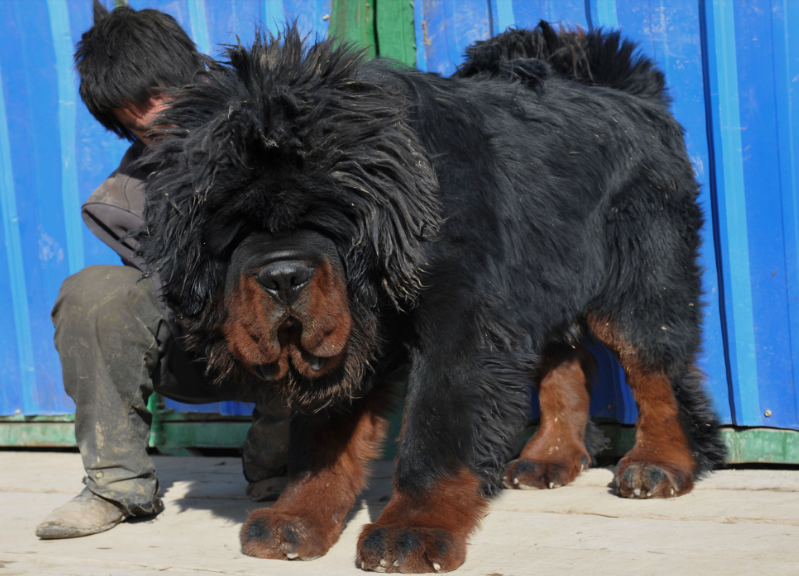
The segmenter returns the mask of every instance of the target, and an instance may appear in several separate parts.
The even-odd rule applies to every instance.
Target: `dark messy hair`
[[[94,0],[94,24],[82,37],[78,43],[74,58],[76,70],[80,78],[80,94],[89,111],[105,128],[123,138],[134,141],[136,137],[113,116],[111,109],[144,104],[158,91],[182,86],[191,82],[194,74],[202,68],[203,58],[188,35],[172,17],[157,10],[147,9],[137,11],[127,6],[120,6],[109,12],[98,0]]]

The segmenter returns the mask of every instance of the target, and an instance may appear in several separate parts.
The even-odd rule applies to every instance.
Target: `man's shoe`
[[[53,511],[36,529],[36,535],[43,539],[56,539],[80,537],[109,530],[131,515],[119,505],[94,494],[87,487],[80,494],[67,503]],[[160,499],[156,498],[158,506],[162,511],[163,505]]]

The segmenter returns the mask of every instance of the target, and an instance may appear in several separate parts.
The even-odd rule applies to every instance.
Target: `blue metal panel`
[[[35,378],[33,374],[33,356],[22,254],[16,203],[16,195],[11,154],[11,145],[7,120],[5,89],[5,84],[0,91],[0,213],[5,249],[0,257],[0,273],[5,281],[2,285],[1,299],[5,319],[13,318],[14,331],[6,329],[1,331],[5,353],[3,358],[4,364],[2,375],[7,381],[20,384],[16,386],[5,385],[1,390],[4,405],[20,414],[23,406],[31,404],[30,397],[22,398],[32,392],[35,386]],[[0,78],[4,78],[2,65],[0,65]]]
[[[796,191],[791,182],[796,157],[790,158],[792,145],[790,90],[786,75],[790,60],[787,50],[791,43],[785,21],[775,30],[772,8],[786,8],[782,3],[758,1],[744,3],[712,3],[717,45],[723,42],[718,61],[719,107],[713,114],[719,129],[723,161],[718,173],[724,175],[724,185],[729,185],[729,172],[735,169],[735,184],[718,195],[727,202],[719,207],[720,216],[730,217],[730,206],[736,211],[733,216],[742,226],[727,226],[726,239],[720,246],[723,264],[730,266],[729,280],[728,307],[735,316],[736,341],[730,340],[730,349],[740,353],[742,345],[746,346],[745,352],[736,358],[738,365],[745,365],[748,372],[733,379],[735,420],[742,425],[799,426],[793,362],[799,359],[792,356],[799,326],[796,322],[795,304],[789,296],[796,286],[796,276],[788,273],[796,268],[795,255],[796,216],[793,209]],[[725,102],[722,82],[737,84],[728,91],[738,95],[737,99]],[[742,336],[737,322],[746,313],[747,327]]]
[[[488,39],[491,35],[491,11],[486,0],[417,0],[414,5],[416,24],[417,46],[417,65],[419,69],[444,75],[450,75],[463,60],[465,48],[474,41]]]
[[[785,261],[776,119],[773,60],[769,58],[764,63],[763,55],[771,52],[771,18],[759,16],[769,14],[770,1],[756,1],[744,3],[733,3],[738,76],[740,132],[744,181],[744,195],[749,253],[749,280],[752,297],[752,310],[759,404],[753,402],[742,406],[745,425],[769,424],[790,426],[797,423],[793,399],[790,325],[786,295]],[[781,406],[785,399],[791,403],[790,412]],[[769,420],[764,415],[764,410],[773,410]]]
[[[585,1],[574,1],[540,0],[535,1],[523,0],[513,0],[513,14],[516,26],[520,28],[531,28],[536,26],[540,20],[545,20],[551,23],[556,23],[565,26],[578,26],[585,30],[589,28],[585,7]]]
[[[773,54],[774,58],[774,88],[780,180],[782,195],[783,229],[785,234],[785,260],[786,292],[791,334],[792,382],[791,390],[779,407],[779,420],[784,419],[784,412],[790,408],[788,404],[789,393],[793,393],[793,414],[799,414],[799,394],[797,388],[799,381],[799,336],[796,331],[799,327],[799,168],[798,164],[799,156],[799,35],[795,32],[799,26],[799,3],[787,0],[773,2],[771,8]],[[789,30],[795,31],[790,35]]]
[[[590,28],[619,28],[619,24],[617,14],[617,3],[613,0],[588,0],[586,3],[586,17]],[[648,11],[649,5],[639,2],[637,5]]]
[[[326,36],[332,8],[332,0],[293,0],[295,1],[284,0],[284,10],[286,19],[290,21],[296,21],[299,29],[303,34],[309,35],[309,40],[322,39]]]
[[[795,2],[757,2],[735,3],[716,1],[704,3],[708,43],[709,111],[711,115],[718,203],[719,241],[717,248],[724,283],[727,335],[734,421],[741,425],[765,425],[796,428],[799,424],[796,377],[797,324],[797,192],[795,176],[797,131],[794,116],[796,112],[799,56],[796,37],[788,32],[799,24]]]
[[[61,163],[59,135],[58,90],[55,76],[56,62],[46,2],[3,2],[0,26],[3,36],[16,50],[3,50],[0,57],[5,93],[6,124],[10,148],[12,188],[5,199],[6,214],[10,216],[6,233],[11,242],[6,248],[9,256],[8,280],[11,284],[20,355],[21,393],[22,405],[10,407],[12,413],[21,410],[24,414],[40,407],[45,411],[70,409],[59,394],[60,384],[58,365],[52,346],[52,330],[48,314],[62,277],[68,272],[66,254],[68,249],[61,205]],[[27,315],[27,326],[21,326]]]

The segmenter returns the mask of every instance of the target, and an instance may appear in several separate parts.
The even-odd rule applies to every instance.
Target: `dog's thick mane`
[[[359,73],[364,64],[361,52],[328,39],[308,47],[294,27],[288,27],[280,38],[258,35],[253,47],[232,46],[227,50],[228,63],[211,66],[197,84],[177,90],[174,102],[157,123],[170,126],[155,135],[161,138],[144,160],[155,169],[147,184],[146,228],[139,233],[140,253],[152,272],[161,275],[164,298],[188,332],[185,342],[209,361],[209,371],[220,381],[250,378],[228,352],[220,329],[226,317],[222,299],[230,256],[240,240],[252,232],[287,233],[307,227],[334,240],[346,272],[352,317],[357,328],[350,342],[350,360],[329,376],[304,387],[298,382],[284,382],[284,393],[301,402],[327,402],[333,397],[354,397],[379,348],[378,317],[380,309],[412,306],[421,286],[422,244],[435,236],[439,224],[438,183],[430,160],[406,120],[408,109],[404,97],[363,79]]]
[[[147,263],[162,276],[167,304],[185,317],[195,317],[208,311],[224,278],[225,263],[234,240],[245,231],[285,232],[309,224],[348,244],[342,247],[349,278],[357,284],[375,279],[395,304],[412,303],[420,287],[420,243],[433,237],[438,227],[437,182],[433,167],[406,121],[406,107],[401,98],[357,77],[363,62],[361,54],[348,45],[338,46],[330,39],[308,47],[293,26],[282,37],[267,39],[259,33],[251,49],[235,46],[228,49],[229,64],[211,67],[199,83],[183,89],[159,122],[177,127],[160,131],[165,137],[146,160],[156,166],[156,176],[149,181],[145,217],[151,229],[141,235],[141,253]],[[376,305],[379,295],[371,293],[366,300]]]
[[[638,44],[622,37],[620,32],[597,29],[586,32],[577,28],[556,30],[546,21],[541,20],[536,28],[530,30],[510,29],[488,40],[476,42],[466,49],[467,60],[456,71],[455,76],[466,78],[480,75],[513,80],[529,81],[530,76],[536,77],[542,75],[544,62],[557,75],[590,85],[603,86],[632,94],[668,105],[671,100],[666,87],[665,77],[654,61],[637,51]]]

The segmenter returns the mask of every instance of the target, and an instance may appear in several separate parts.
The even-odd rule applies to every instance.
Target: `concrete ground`
[[[693,493],[678,499],[633,501],[616,497],[612,489],[613,469],[592,469],[583,474],[573,485],[549,491],[503,491],[471,542],[467,562],[456,572],[464,576],[588,575],[739,575],[799,576],[799,470],[729,470],[716,473],[699,483]],[[391,462],[378,463],[371,486],[357,505],[342,536],[327,556],[311,562],[265,561],[241,555],[237,533],[248,512],[259,506],[246,498],[239,460],[232,458],[203,458],[155,457],[167,509],[154,520],[123,523],[109,532],[73,540],[41,541],[34,536],[34,528],[50,511],[81,491],[82,466],[77,453],[0,452],[0,575],[33,574],[95,575],[212,574],[327,576],[364,574],[354,567],[355,542],[361,526],[377,516],[390,495]]]

